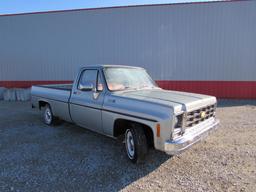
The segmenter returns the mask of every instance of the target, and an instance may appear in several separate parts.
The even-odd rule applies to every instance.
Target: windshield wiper
[[[145,85],[140,87],[139,88],[139,89],[146,88],[154,88],[154,86],[151,86]]]
[[[123,88],[128,89],[137,90],[137,88],[133,87],[126,86]]]

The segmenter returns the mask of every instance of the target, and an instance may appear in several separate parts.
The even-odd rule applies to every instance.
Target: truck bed
[[[37,87],[41,87],[46,88],[55,89],[64,90],[71,91],[72,89],[73,84],[53,84],[49,85],[37,85]]]
[[[51,85],[42,85],[32,86],[31,93],[31,98],[32,104],[35,108],[39,106],[39,102],[45,102],[49,103],[52,108],[54,115],[63,119],[70,122],[71,121],[69,111],[69,101],[72,90],[72,84],[55,84]]]
[[[31,92],[32,98],[35,97],[38,99],[40,98],[47,99],[55,100],[56,101],[68,103],[72,89],[72,84],[53,84],[51,85],[42,85],[32,86],[32,88]]]

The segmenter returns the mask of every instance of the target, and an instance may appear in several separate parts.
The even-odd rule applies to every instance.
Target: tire
[[[49,104],[48,104],[44,107],[43,114],[43,122],[47,125],[55,125],[57,123],[57,119],[53,114],[51,108]]]
[[[148,150],[148,145],[147,140],[143,127],[142,127],[139,125],[133,125],[132,127],[127,129],[125,133],[125,142],[126,152],[127,156],[131,162],[136,163],[140,163],[144,162],[146,154],[147,154]]]

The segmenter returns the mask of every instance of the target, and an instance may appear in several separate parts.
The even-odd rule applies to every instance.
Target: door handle
[[[115,103],[117,101],[114,99],[108,99],[109,102]]]

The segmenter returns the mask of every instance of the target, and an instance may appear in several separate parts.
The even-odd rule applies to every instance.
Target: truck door
[[[70,111],[72,119],[76,124],[81,126],[92,130],[98,132],[103,132],[102,125],[102,113],[101,111],[103,103],[104,98],[102,78],[100,71],[96,69],[86,69],[81,72],[76,84],[73,88],[71,97],[70,102]]]

